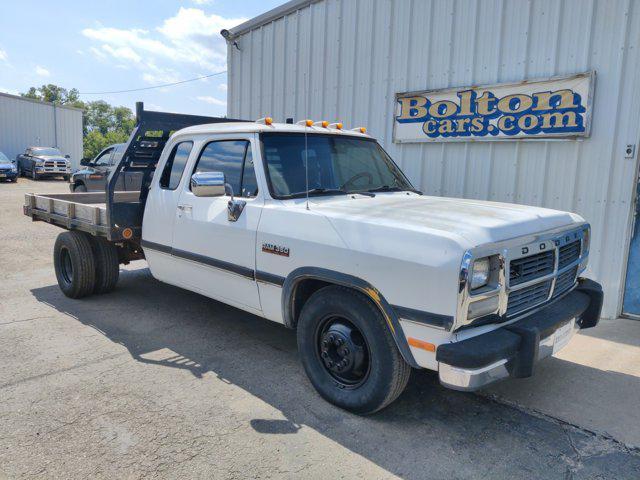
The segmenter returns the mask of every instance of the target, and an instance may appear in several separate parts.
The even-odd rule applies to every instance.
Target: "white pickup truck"
[[[54,262],[61,291],[73,299],[114,289],[120,264],[145,257],[154,278],[220,301],[297,330],[299,353],[308,377],[321,396],[340,407],[362,414],[372,413],[391,403],[404,389],[412,367],[437,371],[442,385],[459,390],[474,390],[506,377],[531,377],[537,361],[562,349],[577,329],[596,326],[602,306],[602,289],[597,283],[580,277],[588,262],[590,228],[577,214],[519,205],[427,196],[416,190],[379,144],[362,130],[344,130],[341,125],[307,121],[296,124],[276,124],[269,119],[247,122],[149,112],[138,106],[138,124],[121,161],[111,173],[105,193],[27,194],[24,214],[68,229],[55,241]],[[128,171],[140,171],[144,177],[141,192],[115,192],[118,176]]]

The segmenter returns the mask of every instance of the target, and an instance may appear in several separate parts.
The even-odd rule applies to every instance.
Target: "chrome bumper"
[[[489,385],[495,382],[511,376],[513,360],[505,358],[483,367],[474,369],[468,369],[456,367],[440,362],[439,367],[439,379],[442,385],[452,389],[463,391],[473,391]],[[570,322],[560,327],[551,334],[539,342],[537,361],[541,360],[556,353],[569,343],[571,339],[579,329],[576,319],[572,319]]]

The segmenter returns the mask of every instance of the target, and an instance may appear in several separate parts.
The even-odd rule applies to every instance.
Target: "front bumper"
[[[581,279],[577,288],[557,301],[513,323],[487,333],[458,342],[439,345],[436,354],[436,359],[439,363],[439,380],[445,386],[456,390],[473,391],[508,377],[522,378],[532,376],[535,364],[540,360],[557,352],[567,344],[577,330],[595,326],[598,322],[602,308],[603,298],[602,287],[594,281]]]
[[[4,180],[11,179],[11,180],[16,179],[18,175],[17,171],[13,171],[7,170],[9,171],[2,170],[4,171],[0,171],[0,180]]]
[[[39,176],[50,175],[56,176],[59,175],[71,175],[71,167],[35,167],[35,171]]]

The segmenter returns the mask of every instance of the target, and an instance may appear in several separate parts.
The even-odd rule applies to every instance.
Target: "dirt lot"
[[[0,459],[0,477],[89,478],[301,478],[476,478],[640,478],[640,453],[614,441],[546,417],[535,416],[476,395],[441,389],[434,374],[415,371],[408,388],[396,403],[376,416],[361,419],[323,402],[309,384],[299,363],[292,331],[208,299],[155,281],[142,261],[125,268],[116,292],[75,302],[63,296],[56,285],[51,258],[52,245],[59,229],[42,223],[31,223],[20,211],[25,191],[67,191],[63,181],[32,182],[21,178],[19,184],[0,184],[0,272],[3,287],[0,293]]]

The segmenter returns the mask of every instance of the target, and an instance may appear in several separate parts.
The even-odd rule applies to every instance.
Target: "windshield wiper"
[[[410,188],[403,188],[396,186],[395,186],[384,185],[379,187],[366,190],[369,192],[395,192],[406,191],[416,193],[422,196],[422,192],[418,190]]]
[[[314,188],[306,192],[300,192],[286,196],[286,198],[300,198],[304,197],[308,194],[309,196],[326,195],[345,195],[349,194],[345,190],[332,188]]]
[[[313,188],[308,191],[309,195],[315,195],[320,194],[318,195],[331,194],[342,194],[347,195],[345,194],[349,193],[342,189],[332,188]]]

